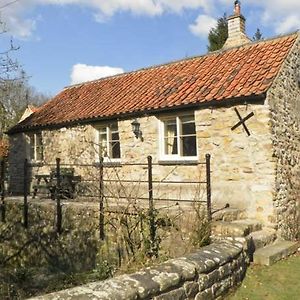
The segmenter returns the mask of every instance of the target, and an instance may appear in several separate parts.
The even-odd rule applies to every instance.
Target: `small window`
[[[97,139],[98,151],[97,156],[104,157],[104,159],[109,160],[118,160],[121,158],[120,143],[118,127],[117,123],[112,123],[112,124],[104,126],[98,126],[97,129]]]
[[[178,116],[167,118],[161,120],[161,138],[163,141],[162,145],[161,150],[162,157],[168,159],[193,158],[197,158],[197,153],[196,132],[194,116],[192,115],[187,115],[183,116]]]
[[[43,159],[43,147],[42,134],[40,133],[31,133],[33,134],[29,134],[30,146],[30,159],[34,161],[42,161]]]

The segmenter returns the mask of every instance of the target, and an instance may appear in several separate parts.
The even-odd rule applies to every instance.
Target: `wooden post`
[[[103,157],[100,158],[99,171],[99,231],[100,239],[103,240],[105,239],[104,220],[104,184],[103,177],[104,173],[103,164]]]
[[[5,199],[5,183],[4,185],[5,177],[5,162],[3,158],[0,163],[0,180],[1,198],[1,203],[0,207],[1,209],[1,221],[4,222],[5,222],[6,218],[6,214]]]
[[[60,164],[60,158],[56,158],[56,187],[55,191],[56,205],[56,212],[57,218],[56,229],[58,234],[61,234],[62,230],[62,211],[60,199],[61,189],[61,183]]]
[[[24,197],[23,214],[23,226],[26,228],[28,228],[28,198],[27,200],[28,192],[28,161],[26,158],[24,161]]]
[[[154,210],[153,195],[153,185],[152,166],[152,156],[147,156],[148,162],[148,184],[149,212],[149,228],[150,234],[151,250],[152,254],[156,255],[157,256],[155,244],[156,231],[155,218]]]
[[[206,154],[206,179],[207,197],[207,218],[209,222],[212,220],[212,216],[211,199],[211,168],[210,164],[211,156],[210,154]]]

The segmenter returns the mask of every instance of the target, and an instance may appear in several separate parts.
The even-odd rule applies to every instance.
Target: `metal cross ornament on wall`
[[[234,130],[241,125],[243,125],[244,128],[248,136],[250,136],[251,135],[245,123],[247,120],[254,116],[254,113],[252,112],[249,114],[244,118],[242,118],[238,110],[236,109],[238,108],[234,108],[235,111],[240,121],[230,129],[233,131]]]

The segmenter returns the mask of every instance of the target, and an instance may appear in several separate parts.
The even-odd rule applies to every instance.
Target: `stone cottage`
[[[287,218],[295,208],[300,192],[300,135],[299,131],[300,117],[300,49],[299,32],[257,42],[251,42],[245,34],[245,18],[241,15],[239,4],[236,0],[234,15],[229,18],[229,37],[222,50],[203,55],[89,82],[67,87],[37,111],[9,130],[10,144],[10,191],[17,192],[22,190],[23,159],[30,158],[32,163],[54,163],[57,156],[67,163],[91,163],[99,161],[99,155],[103,156],[105,163],[145,162],[148,155],[152,155],[154,163],[159,164],[158,174],[167,174],[173,168],[171,177],[194,179],[199,176],[197,162],[203,161],[206,153],[211,153],[212,199],[214,207],[221,207],[225,204],[245,210],[248,217],[257,219],[266,224],[277,222],[283,230],[288,226]],[[139,126],[139,130],[132,132],[132,123]],[[179,192],[173,187],[166,194]],[[184,190],[178,187],[181,193],[188,193],[191,189]],[[120,165],[119,172],[125,172],[125,168]],[[137,168],[135,174],[138,178],[139,172]]]

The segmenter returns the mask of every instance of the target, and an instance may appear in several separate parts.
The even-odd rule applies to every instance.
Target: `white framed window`
[[[99,125],[96,127],[97,133],[96,139],[97,151],[97,160],[99,160],[99,157],[103,157],[105,161],[119,161],[121,158],[120,140],[119,135],[118,126],[117,122],[116,122],[106,125]]]
[[[160,119],[160,158],[163,160],[197,160],[197,146],[196,131],[194,115],[190,114],[188,115],[182,115],[166,117]]]
[[[29,138],[30,152],[30,159],[33,161],[42,161],[44,157],[43,156],[43,146],[42,133],[40,132],[36,133],[32,133],[28,134]]]

